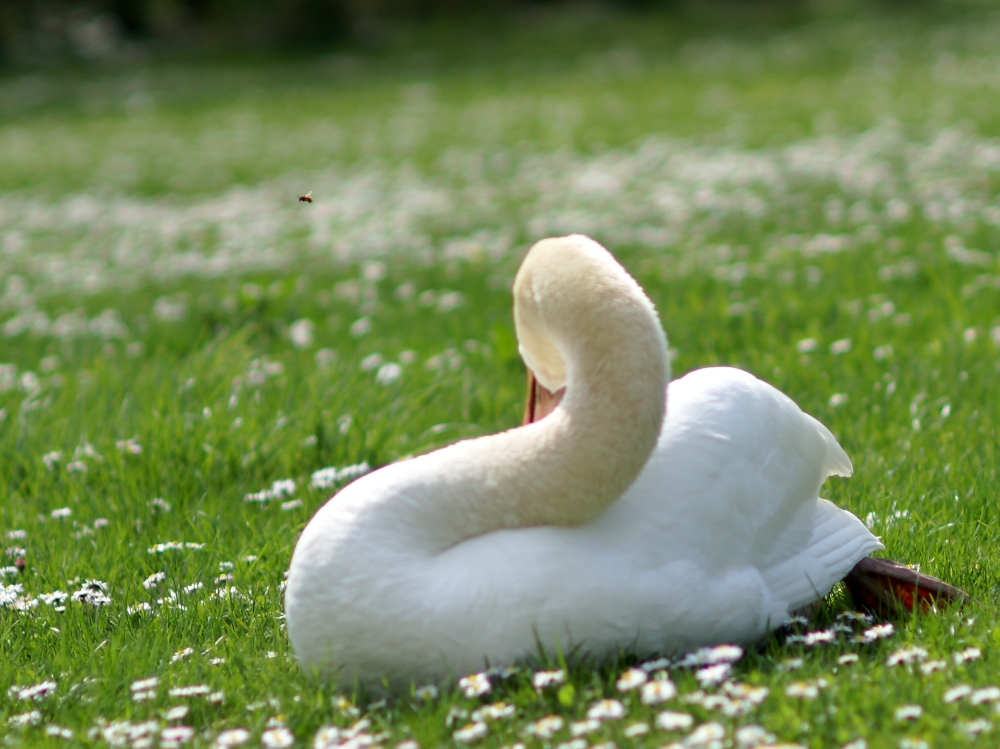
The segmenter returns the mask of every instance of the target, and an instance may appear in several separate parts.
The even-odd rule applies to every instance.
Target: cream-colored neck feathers
[[[419,517],[397,518],[430,530],[432,547],[439,549],[494,530],[545,525],[577,525],[593,519],[624,493],[641,471],[656,444],[665,413],[665,398],[669,369],[665,336],[654,308],[639,286],[603,247],[587,237],[577,235],[540,241],[527,254],[514,283],[515,321],[522,356],[541,384],[551,392],[566,387],[560,406],[541,421],[491,436],[462,442],[418,459],[435,479],[411,495],[409,505]]]

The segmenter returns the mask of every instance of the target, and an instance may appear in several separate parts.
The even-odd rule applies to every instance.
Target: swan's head
[[[639,285],[605,248],[582,234],[542,240],[532,247],[523,261],[514,283],[514,313],[520,353],[530,372],[547,394],[555,394],[551,407],[555,406],[570,381],[586,366],[588,378],[612,380],[615,369],[634,379],[654,383],[656,388],[664,387],[669,377],[666,341],[654,307]]]

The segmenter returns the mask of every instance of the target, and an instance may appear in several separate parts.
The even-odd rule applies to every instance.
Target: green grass
[[[104,722],[159,720],[176,704],[189,704],[194,745],[209,746],[224,728],[246,727],[257,741],[269,721],[280,721],[306,746],[321,725],[348,726],[366,711],[386,747],[413,737],[424,747],[447,744],[479,703],[501,700],[517,706],[516,718],[496,721],[481,746],[547,743],[523,736],[526,724],[553,713],[579,721],[596,698],[619,697],[629,712],[587,739],[627,745],[663,745],[684,735],[658,730],[630,739],[624,729],[659,712],[613,686],[628,657],[615,664],[568,663],[572,689],[534,691],[529,668],[560,668],[537,660],[485,698],[468,700],[452,686],[427,704],[405,694],[380,705],[359,692],[339,695],[298,670],[283,630],[281,585],[298,532],[331,492],[308,488],[312,471],[367,462],[374,466],[519,423],[524,381],[510,314],[510,281],[527,246],[540,236],[580,229],[607,243],[657,303],[674,352],[674,376],[707,364],[741,366],[779,387],[832,429],[855,462],[854,478],[829,482],[823,494],[868,521],[891,555],[967,589],[976,600],[963,609],[898,621],[893,637],[863,646],[842,632],[835,643],[811,648],[779,638],[763,643],[735,668],[735,679],[771,689],[763,704],[738,719],[677,699],[665,705],[727,728],[759,723],[782,741],[827,748],[864,736],[871,747],[993,744],[996,733],[967,738],[963,726],[996,716],[992,703],[942,702],[949,687],[998,685],[997,528],[1000,343],[1000,56],[993,47],[1000,18],[983,12],[942,18],[836,20],[773,32],[758,28],[691,31],[666,20],[601,17],[509,31],[477,57],[467,40],[422,56],[418,45],[395,54],[252,64],[156,66],[146,70],[0,79],[0,365],[0,452],[0,534],[27,566],[0,581],[23,586],[23,601],[93,579],[107,582],[110,606],[0,607],[0,734],[9,746],[100,744]],[[295,478],[299,507],[244,502],[244,495]],[[886,659],[908,645],[950,665],[931,674]],[[837,590],[807,629],[824,628],[849,604]],[[170,687],[204,684],[224,701],[168,697]],[[134,702],[130,684],[155,674],[161,681],[154,700]],[[33,702],[5,690],[55,680],[55,693]],[[822,679],[828,684],[811,700],[786,695],[788,684]],[[313,322],[311,345],[297,349],[289,333],[304,318]],[[387,385],[375,380],[381,364],[402,361],[402,377]],[[211,597],[229,562],[238,595]],[[204,546],[152,555],[147,549],[172,540]],[[895,720],[895,709],[917,703],[924,714],[910,723]],[[690,671],[670,672],[684,694],[698,689]],[[20,728],[10,718],[38,709],[39,725]],[[47,724],[72,728],[73,740],[45,735]],[[972,646],[981,658],[955,665],[953,655]],[[157,591],[141,584],[157,571],[167,575]],[[134,438],[143,451],[130,455],[115,443]],[[294,197],[311,188],[317,202],[302,205]],[[569,741],[565,727],[548,744]]]

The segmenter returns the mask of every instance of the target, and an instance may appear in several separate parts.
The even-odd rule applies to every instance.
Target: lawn
[[[4,746],[199,746],[250,745],[434,746],[464,741],[476,746],[749,746],[771,742],[814,747],[992,746],[1000,730],[1000,622],[997,617],[1000,390],[1000,15],[981,8],[940,16],[834,18],[778,29],[747,24],[717,27],[585,12],[568,19],[546,15],[466,40],[429,28],[384,50],[265,62],[163,63],[139,69],[9,75],[0,79],[0,733]],[[627,652],[613,665],[538,655],[474,698],[452,683],[380,700],[357,691],[338,693],[298,669],[284,633],[282,587],[295,539],[313,513],[360,470],[518,424],[525,386],[511,318],[510,282],[525,251],[538,237],[585,232],[609,246],[657,303],[672,348],[674,376],[706,365],[740,366],[779,387],[832,429],[855,463],[854,478],[828,482],[823,494],[868,523],[891,555],[962,587],[976,599],[962,609],[880,623],[852,619],[850,601],[837,589],[816,616],[747,651],[721,687],[681,660],[644,666],[677,686],[678,696],[644,687]]]

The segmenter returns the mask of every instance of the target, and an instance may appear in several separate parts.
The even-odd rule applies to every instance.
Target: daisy
[[[484,723],[480,722],[476,722],[467,725],[453,733],[454,740],[459,743],[471,743],[480,739],[486,736],[488,732],[488,726]]]
[[[620,701],[613,699],[604,699],[593,704],[587,711],[587,718],[598,720],[616,720],[624,717],[626,710],[624,706]]]

